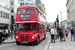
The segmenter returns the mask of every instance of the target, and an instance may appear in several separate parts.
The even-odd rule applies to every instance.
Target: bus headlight
[[[33,39],[36,37],[32,36],[32,40]]]
[[[18,36],[15,37],[18,39]]]

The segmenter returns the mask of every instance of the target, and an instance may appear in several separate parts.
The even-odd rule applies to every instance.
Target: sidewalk
[[[50,43],[49,50],[75,50],[75,41],[70,41],[71,39],[70,32],[67,39],[66,37],[66,41],[61,42],[60,43],[58,38],[56,41],[56,43]]]
[[[9,38],[4,41],[5,42],[15,42],[15,40],[14,35],[12,39],[10,38],[12,37],[7,37]]]

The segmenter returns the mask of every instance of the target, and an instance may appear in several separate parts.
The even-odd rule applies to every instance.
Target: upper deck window
[[[27,8],[26,11],[26,13],[34,13],[34,8]]]
[[[37,15],[39,13],[37,9],[36,10]]]
[[[18,9],[18,14],[23,13],[25,13],[25,9]]]

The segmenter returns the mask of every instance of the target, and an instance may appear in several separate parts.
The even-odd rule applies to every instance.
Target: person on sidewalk
[[[73,37],[75,42],[75,27],[73,31]]]
[[[58,33],[60,37],[60,42],[64,41],[63,40],[63,30],[60,26],[58,32]]]
[[[58,35],[56,28],[54,29],[55,39],[57,39],[57,35]]]
[[[63,32],[63,36],[64,40],[62,41],[66,41],[66,33],[65,32],[66,30],[63,24],[62,26]]]
[[[4,29],[2,29],[2,38],[4,39],[2,39],[4,42],[6,35]]]
[[[67,39],[68,38],[68,34],[69,32],[68,28],[66,28],[65,32],[66,34]]]
[[[60,28],[57,28],[57,32],[58,34],[60,29]],[[59,34],[57,36],[58,40],[59,38]]]
[[[72,40],[73,35],[74,31],[73,33],[73,27],[71,27],[71,42]]]
[[[7,39],[8,39],[9,33],[7,28],[6,27],[5,34]]]
[[[2,30],[0,30],[0,45],[2,42]]]
[[[50,35],[51,35],[51,43],[53,43],[53,39],[55,44],[55,42],[54,31],[53,27],[52,27]]]
[[[3,41],[5,40],[5,36],[6,36],[3,28],[1,31],[0,29],[0,45],[2,42]]]

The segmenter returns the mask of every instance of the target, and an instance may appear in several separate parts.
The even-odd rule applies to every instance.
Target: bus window
[[[40,26],[40,30],[42,30],[42,26]]]
[[[36,12],[38,15],[38,10],[36,8]]]
[[[25,29],[26,31],[29,30],[27,31],[32,30],[38,30],[38,24],[35,24],[25,23]]]
[[[31,25],[31,29],[29,30],[38,30],[38,25],[37,24],[35,25]]]
[[[26,11],[26,13],[34,13],[34,8],[27,8]]]
[[[16,24],[16,31],[24,31],[23,24]]]
[[[18,14],[23,13],[25,13],[25,9],[18,9]]]

